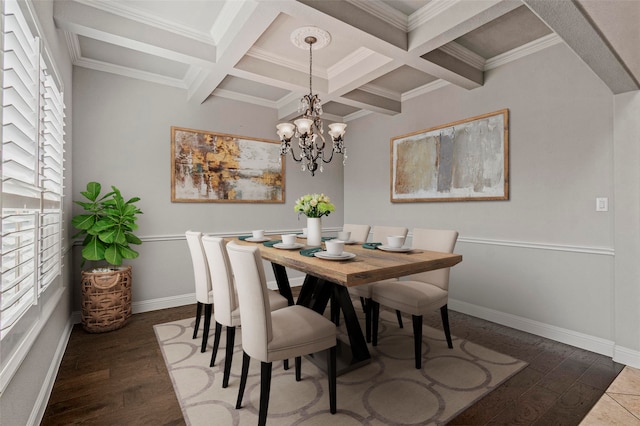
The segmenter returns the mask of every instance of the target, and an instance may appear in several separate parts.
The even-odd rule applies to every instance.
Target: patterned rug
[[[369,346],[373,358],[370,364],[337,377],[337,414],[329,414],[327,379],[323,372],[307,359],[302,360],[302,382],[295,382],[293,364],[285,371],[281,362],[274,363],[267,424],[274,425],[408,425],[442,425],[527,365],[523,362],[462,339],[453,338],[454,349],[447,348],[443,330],[423,326],[423,363],[421,371],[414,369],[412,328],[410,318],[405,318],[405,329],[399,329],[394,314],[382,310],[378,347]],[[200,352],[202,330],[196,340],[192,339],[194,318],[153,326],[187,424],[192,426],[209,425],[257,425],[260,387],[260,362],[252,359],[242,410],[235,409],[242,360],[241,329],[237,329],[236,342],[229,386],[224,390],[221,385],[223,373],[225,336],[223,332],[215,367],[209,368],[213,335],[209,339],[209,348],[204,354]]]

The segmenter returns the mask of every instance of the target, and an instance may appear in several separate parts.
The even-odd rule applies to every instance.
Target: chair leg
[[[204,332],[202,341],[201,352],[205,352],[207,344],[209,331],[211,320],[213,304],[205,304],[205,309],[204,328]]]
[[[288,370],[289,368],[289,360],[287,359],[286,358],[283,362],[283,368],[284,370]]]
[[[201,302],[197,302],[196,315],[194,328],[193,337],[191,338],[196,339],[200,323],[200,320],[202,312],[202,308],[203,304]]]
[[[399,327],[399,328],[403,328],[403,322],[400,310],[396,310],[396,314]]]
[[[377,346],[379,314],[380,304],[372,300],[370,309],[372,310],[372,345]]]
[[[448,317],[448,309],[447,305],[445,305],[440,308],[442,321],[445,334],[448,346],[451,350],[453,348],[451,335],[450,332],[449,322]]]
[[[329,349],[329,353],[327,369],[328,379],[329,383],[328,384],[330,403],[330,410],[331,414],[335,414],[337,410],[336,397],[336,388],[337,390],[336,381],[337,370],[336,367],[336,346],[334,346]]]
[[[214,367],[219,346],[221,333],[222,331],[222,325],[216,321],[215,324],[214,342],[211,359],[210,363],[210,367]]]
[[[272,367],[272,363],[261,362],[261,383],[259,415],[258,426],[265,426],[266,424],[267,414],[269,401],[271,380]]]
[[[369,343],[371,342],[371,326],[372,320],[371,316],[372,312],[371,306],[372,302],[372,298],[366,298],[364,302],[363,308],[365,316],[365,332],[366,342]]]
[[[301,381],[301,357],[299,356],[297,357],[295,357],[295,378],[297,382]]]
[[[366,301],[364,297],[360,297],[361,306],[363,310],[363,312],[366,308]]]
[[[227,326],[226,329],[227,336],[226,341],[226,350],[224,370],[223,377],[222,387],[227,389],[229,380],[235,341],[235,327],[231,327]]]
[[[412,315],[414,336],[414,344],[415,366],[416,369],[421,369],[422,343],[422,325],[423,317],[421,316]]]
[[[242,405],[242,400],[246,385],[249,367],[250,361],[250,356],[243,351],[243,359],[241,373],[241,379],[239,387],[237,400],[235,409],[240,409]]]

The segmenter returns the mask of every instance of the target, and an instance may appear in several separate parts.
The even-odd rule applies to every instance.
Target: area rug
[[[295,382],[293,363],[289,370],[284,370],[282,362],[274,363],[268,417],[268,425],[442,425],[527,365],[526,363],[462,339],[454,338],[454,349],[448,349],[442,330],[423,326],[423,357],[422,370],[414,368],[412,328],[410,318],[405,319],[407,327],[399,329],[394,313],[381,311],[378,347],[369,346],[373,358],[370,364],[339,376],[337,380],[337,414],[329,414],[327,379],[324,373],[305,357],[302,363],[302,381]],[[257,425],[260,388],[260,363],[252,359],[242,409],[235,409],[242,360],[241,329],[237,329],[236,342],[229,386],[225,389],[221,387],[225,352],[225,336],[223,332],[215,367],[209,368],[213,335],[209,338],[209,348],[204,354],[200,352],[202,330],[196,340],[192,339],[194,319],[187,319],[153,326],[187,424],[192,426],[217,425]]]

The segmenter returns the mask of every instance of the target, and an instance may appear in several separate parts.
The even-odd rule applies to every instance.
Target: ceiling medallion
[[[331,41],[331,37],[329,33],[321,28],[309,26],[310,27],[301,27],[292,32],[290,39],[293,44],[297,47],[305,50],[309,49],[309,45],[307,41],[307,37],[314,37],[316,41],[313,44],[313,50],[318,50],[328,45]]]
[[[318,95],[312,93],[312,51],[327,45],[331,39],[329,33],[316,27],[304,27],[292,32],[291,40],[295,46],[309,49],[309,94],[301,97],[298,112],[304,114],[292,123],[288,122],[280,123],[276,126],[278,135],[281,141],[280,152],[281,158],[290,153],[294,161],[302,163],[301,170],[307,170],[314,176],[317,169],[323,172],[323,163],[329,163],[332,159],[334,153],[343,154],[343,165],[347,158],[343,138],[347,124],[343,123],[332,123],[328,125],[332,143],[331,153],[327,159],[324,149],[326,144],[324,136],[323,123],[320,117],[322,113],[322,105]],[[294,136],[298,138],[298,145],[301,156],[297,157],[291,145],[291,141]]]

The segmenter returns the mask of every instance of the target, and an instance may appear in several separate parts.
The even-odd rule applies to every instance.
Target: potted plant
[[[135,259],[140,254],[129,246],[143,243],[133,232],[138,229],[137,218],[142,212],[135,204],[141,198],[135,197],[125,201],[119,189],[112,185],[112,192],[101,195],[101,184],[97,182],[88,182],[86,190],[80,193],[88,201],[73,201],[83,208],[85,212],[72,217],[72,225],[80,231],[73,238],[83,237],[82,261],[81,266],[88,260],[98,262],[105,261],[107,265],[100,265],[82,272],[82,327],[89,332],[105,332],[120,328],[126,324],[131,315],[131,266],[121,266],[124,259]]]

